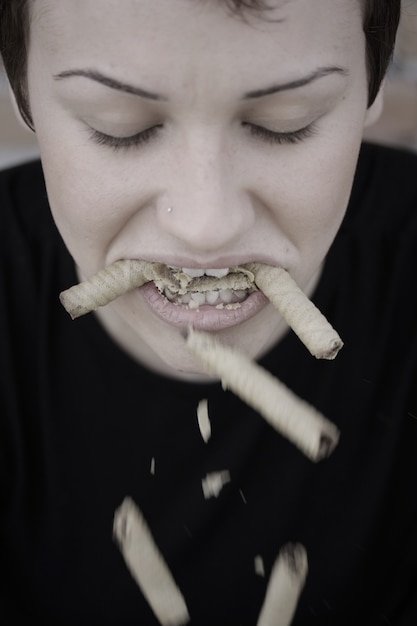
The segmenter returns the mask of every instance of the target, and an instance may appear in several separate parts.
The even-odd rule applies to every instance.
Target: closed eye
[[[115,150],[128,149],[141,146],[149,142],[158,132],[161,127],[162,129],[162,124],[157,124],[131,136],[121,137],[113,136],[94,129],[90,129],[90,138],[97,144],[107,146]]]
[[[293,131],[283,132],[277,132],[249,122],[242,122],[242,125],[248,129],[252,135],[266,142],[273,144],[295,144],[299,143],[315,134],[316,128],[314,124],[310,124],[305,127]]]

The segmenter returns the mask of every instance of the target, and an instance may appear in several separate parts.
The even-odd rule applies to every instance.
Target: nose
[[[194,251],[198,256],[202,253],[225,253],[240,242],[244,242],[245,235],[253,225],[255,217],[250,195],[246,193],[239,169],[239,160],[222,142],[202,138],[188,145],[188,149],[178,152],[170,158],[170,171],[167,177],[169,181],[165,194],[166,202],[158,211],[160,227],[180,241],[181,245],[189,251]]]

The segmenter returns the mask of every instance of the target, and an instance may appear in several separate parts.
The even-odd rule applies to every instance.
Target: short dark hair
[[[33,128],[27,91],[26,71],[27,65],[27,48],[29,29],[29,0],[0,0],[0,53],[10,84],[15,96],[18,107],[23,118],[28,125]]]
[[[30,0],[0,0],[0,54],[21,115],[27,124],[33,129],[33,123],[31,117],[26,77],[27,63],[27,47],[29,35],[30,17]],[[368,105],[372,104],[375,99],[392,57],[401,11],[401,0],[362,0],[364,13],[363,27],[366,38],[366,48],[368,72]],[[231,9],[235,12],[242,12],[246,10],[257,11],[266,10],[268,6],[265,0],[221,0]]]

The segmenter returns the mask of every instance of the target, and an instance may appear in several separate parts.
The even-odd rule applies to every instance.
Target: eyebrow
[[[52,77],[56,80],[60,80],[76,76],[84,77],[99,83],[105,86],[119,91],[137,96],[155,101],[167,101],[167,97],[161,94],[157,94],[136,86],[125,83],[103,74],[95,70],[87,69],[71,69],[60,72]]]
[[[167,97],[161,94],[157,94],[136,86],[122,82],[95,70],[89,69],[73,69],[63,71],[53,76],[54,80],[60,80],[76,76],[84,77],[99,83],[105,86],[119,91],[155,101],[168,101]],[[307,85],[325,76],[332,74],[349,75],[348,69],[338,66],[327,66],[318,68],[306,76],[285,83],[273,85],[267,88],[250,91],[244,94],[243,99],[254,99],[263,97],[284,91],[293,90]]]
[[[244,99],[252,99],[259,98],[284,91],[293,90],[307,85],[325,76],[333,74],[339,74],[344,76],[348,76],[349,72],[346,68],[338,66],[326,66],[324,67],[320,67],[315,70],[306,76],[295,79],[286,83],[273,85],[263,89],[259,89],[245,93]]]

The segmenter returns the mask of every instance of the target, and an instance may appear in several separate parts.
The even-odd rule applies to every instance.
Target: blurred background
[[[0,169],[33,157],[38,154],[37,146],[34,134],[19,123],[16,117],[10,100],[7,82],[0,67]]]
[[[417,0],[403,0],[403,12],[399,30],[394,58],[387,78],[385,104],[383,114],[378,122],[366,131],[366,139],[390,145],[403,146],[417,151]],[[7,82],[0,68],[0,168],[6,167],[34,157],[38,154],[35,136],[18,122],[14,113],[9,96]]]
[[[385,102],[383,114],[378,122],[367,131],[367,138],[382,143],[408,147],[417,151],[417,0],[402,0],[402,17],[400,23],[394,57],[386,82],[385,93]]]

